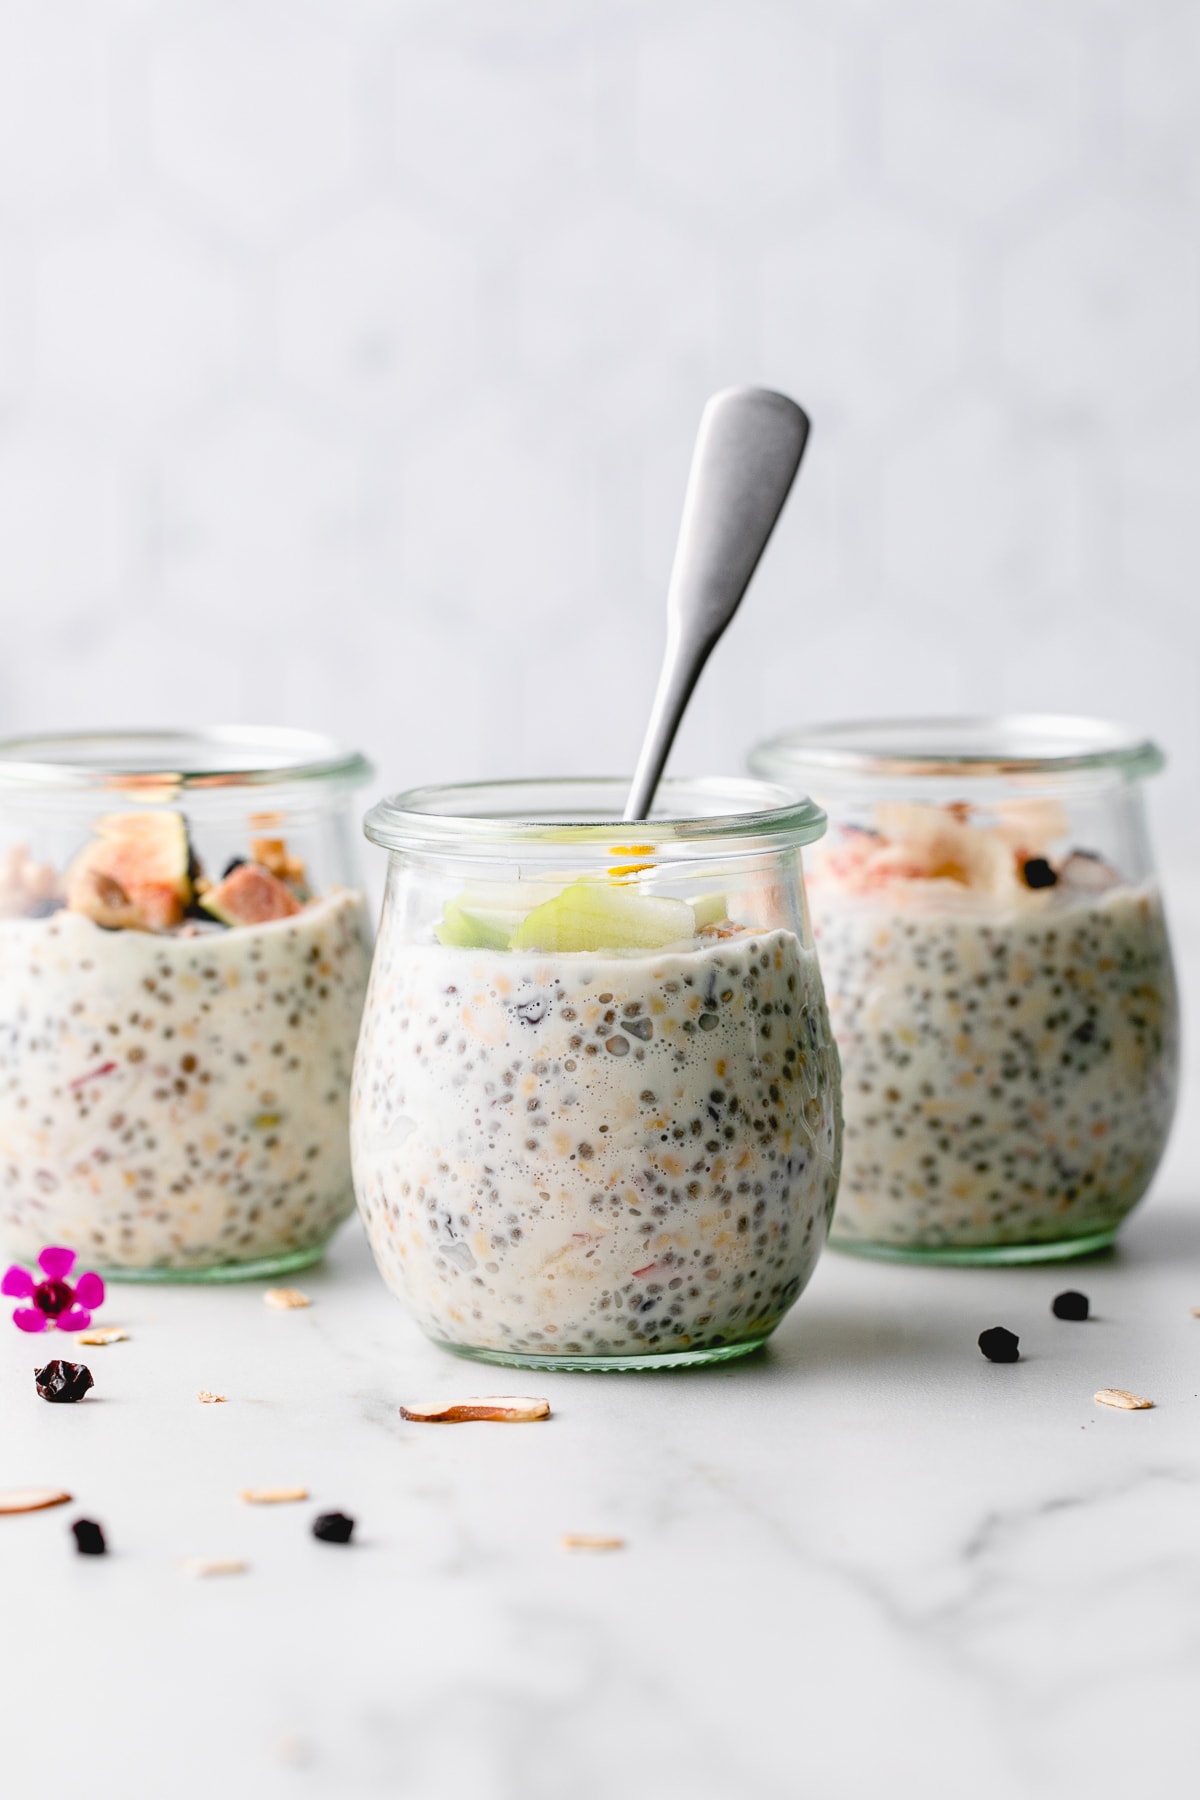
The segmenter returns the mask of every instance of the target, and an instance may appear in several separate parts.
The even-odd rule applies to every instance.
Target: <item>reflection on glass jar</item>
[[[361,759],[308,732],[245,730],[31,737],[0,744],[0,1232],[9,1251],[29,1261],[46,1243],[67,1245],[109,1273],[134,1278],[221,1278],[281,1271],[313,1262],[352,1207],[347,1126],[350,1071],[369,964],[369,929],[361,890],[350,796],[370,772]]]
[[[815,931],[845,1070],[846,1151],[833,1242],[864,1253],[952,1261],[1017,1261],[1076,1255],[1105,1246],[1150,1183],[1166,1144],[1178,1087],[1178,1003],[1169,945],[1145,829],[1142,784],[1163,762],[1156,747],[1115,726],[1067,717],[925,720],[833,725],[776,738],[752,753],[752,768],[815,793],[830,812],[831,832],[808,873]]]
[[[618,824],[625,789],[614,781],[567,781],[421,790],[381,804],[367,817],[368,836],[391,852],[388,886],[355,1072],[351,1139],[357,1196],[380,1270],[432,1339],[463,1353],[518,1366],[599,1369],[695,1363],[743,1354],[763,1343],[805,1286],[823,1245],[836,1189],[840,1128],[837,1061],[805,910],[799,849],[821,835],[821,812],[759,782],[665,782],[651,822]]]

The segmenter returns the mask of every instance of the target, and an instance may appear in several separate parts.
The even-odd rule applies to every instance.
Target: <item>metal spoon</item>
[[[682,716],[704,665],[742,599],[792,486],[809,432],[809,420],[799,406],[781,393],[749,387],[724,390],[711,398],[704,409],[693,456],[668,595],[667,646],[647,732],[623,816],[629,822],[647,817]]]

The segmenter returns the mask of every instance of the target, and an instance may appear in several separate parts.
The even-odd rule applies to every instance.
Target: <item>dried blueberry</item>
[[[312,1527],[313,1536],[322,1541],[340,1544],[349,1542],[354,1529],[355,1520],[339,1512],[319,1515],[315,1520]]]
[[[1052,1313],[1059,1319],[1073,1321],[1087,1320],[1089,1316],[1089,1301],[1087,1296],[1078,1291],[1068,1290],[1056,1296],[1052,1303]]]
[[[90,1370],[86,1366],[55,1359],[34,1373],[38,1394],[48,1401],[56,1403],[73,1403],[81,1400],[94,1384]]]
[[[1026,885],[1031,889],[1040,889],[1054,887],[1058,882],[1058,875],[1046,858],[1036,857],[1024,861],[1022,872]]]
[[[1017,1335],[1005,1328],[999,1326],[983,1330],[978,1339],[979,1348],[987,1359],[994,1362],[1016,1362],[1019,1358],[1019,1340]]]
[[[107,1547],[103,1531],[99,1524],[92,1520],[80,1518],[72,1524],[71,1529],[75,1537],[78,1553],[83,1555],[92,1556],[105,1555]]]

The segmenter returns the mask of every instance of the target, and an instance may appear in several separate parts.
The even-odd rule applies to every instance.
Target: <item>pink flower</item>
[[[14,1309],[13,1322],[21,1330],[32,1333],[41,1332],[50,1325],[69,1332],[85,1330],[91,1325],[93,1311],[103,1303],[105,1290],[102,1278],[94,1273],[83,1273],[73,1287],[67,1279],[77,1259],[74,1251],[61,1247],[46,1247],[39,1255],[38,1264],[44,1278],[39,1281],[28,1271],[16,1265],[10,1267],[0,1282],[0,1294],[15,1298],[31,1300],[33,1305]]]

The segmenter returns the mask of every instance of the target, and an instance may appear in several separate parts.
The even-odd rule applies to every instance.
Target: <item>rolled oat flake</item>
[[[1099,1404],[1123,1410],[1138,1410],[1153,1409],[1154,1401],[1126,1390],[1108,1388],[1100,1390],[1094,1394],[1094,1401]]]

